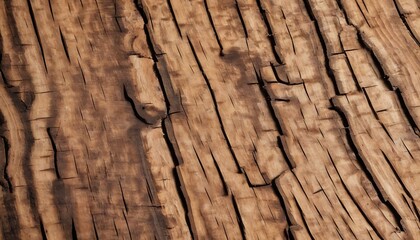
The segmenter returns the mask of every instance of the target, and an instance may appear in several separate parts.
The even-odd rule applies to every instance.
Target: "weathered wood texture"
[[[420,239],[420,131],[420,4],[417,0],[76,0],[0,0],[0,187],[0,239],[362,239]]]

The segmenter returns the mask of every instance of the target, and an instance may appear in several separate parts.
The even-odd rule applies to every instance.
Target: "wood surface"
[[[420,239],[420,9],[420,2],[415,0],[0,0],[0,239],[79,239],[412,239]]]

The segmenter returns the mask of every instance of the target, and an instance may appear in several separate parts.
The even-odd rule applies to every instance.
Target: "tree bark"
[[[419,2],[415,0],[133,0],[5,0],[0,3],[0,239],[333,239],[420,239],[420,131],[420,17]]]

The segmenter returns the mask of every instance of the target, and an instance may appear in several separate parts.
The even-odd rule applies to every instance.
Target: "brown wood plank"
[[[8,0],[0,3],[0,239],[416,239],[420,238],[419,205],[420,158],[419,7],[416,0],[324,0]]]

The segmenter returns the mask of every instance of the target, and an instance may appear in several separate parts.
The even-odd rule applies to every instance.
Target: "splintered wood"
[[[0,224],[0,239],[344,239],[420,239],[420,47],[420,3],[414,0],[60,0],[0,0]]]

